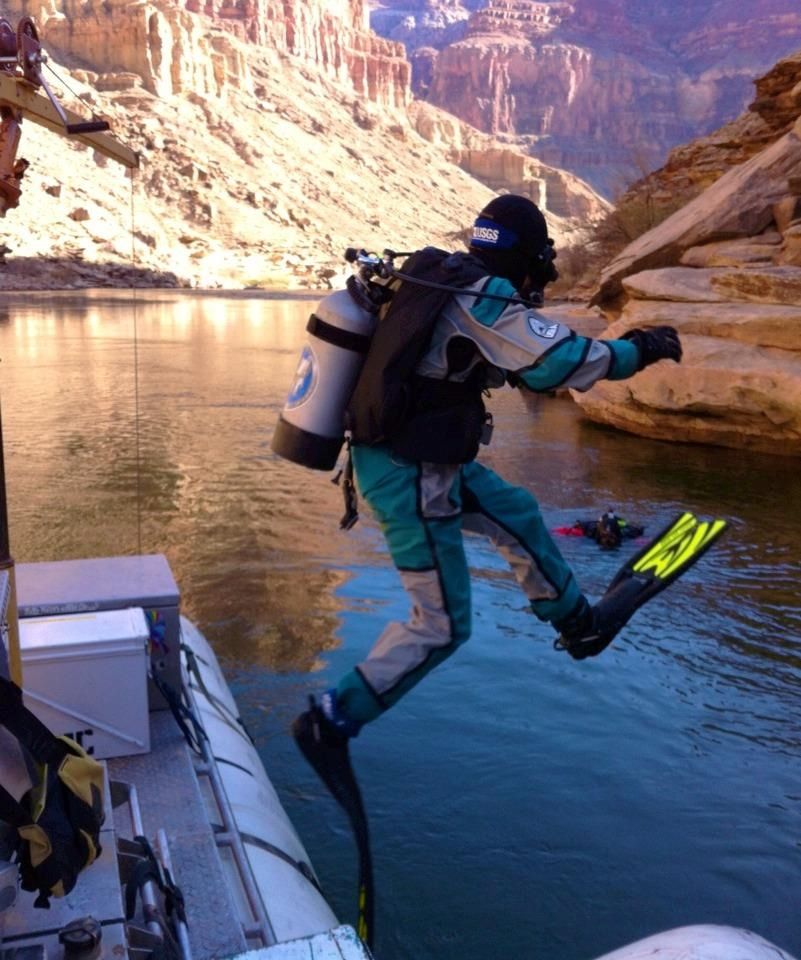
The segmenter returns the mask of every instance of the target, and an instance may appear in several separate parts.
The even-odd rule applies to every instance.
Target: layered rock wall
[[[569,3],[530,2],[532,0],[490,0],[487,4],[476,12],[470,19],[468,30],[469,34],[482,34],[499,33],[525,36],[531,38],[547,36],[569,17],[575,13],[575,8]]]
[[[152,284],[166,266],[174,282],[204,286],[315,286],[341,283],[347,270],[341,256],[347,246],[406,249],[427,243],[452,245],[498,188],[528,194],[544,207],[557,243],[581,241],[606,208],[589,187],[428,107],[439,118],[420,124],[408,100],[408,62],[399,58],[400,46],[363,30],[364,9],[360,2],[287,0],[287,13],[263,0],[257,5],[183,5],[164,0],[25,0],[9,0],[12,23],[23,14],[34,16],[57,76],[54,86],[63,103],[86,118],[92,110],[110,122],[114,134],[140,153],[141,165],[132,182],[103,157],[25,121],[19,154],[30,161],[20,204],[3,222],[6,256],[0,255],[0,289],[128,281],[132,248]],[[36,258],[53,260],[47,270]]]
[[[437,38],[432,14],[408,16],[387,34],[404,39],[416,70],[413,85],[416,94],[487,133],[514,135],[529,152],[547,164],[570,170],[610,196],[618,195],[626,184],[663,162],[668,149],[715,128],[739,113],[750,99],[752,78],[801,44],[801,9],[795,0],[763,0],[758,10],[723,0],[712,5],[682,0],[667,4],[645,4],[638,0],[575,0],[549,3],[520,0],[490,0],[472,13],[458,38],[444,28]],[[388,0],[381,9],[404,6],[407,0]]]
[[[696,140],[672,152],[666,165],[633,186],[621,199],[620,207],[647,203],[657,220],[664,219],[659,212],[687,204],[654,229],[633,242],[604,269],[595,302],[610,303],[620,292],[622,279],[640,270],[677,264],[688,246],[758,234],[772,222],[782,202],[788,205],[788,179],[801,174],[800,159],[792,148],[801,108],[801,51],[781,61],[756,82],[756,97],[745,114],[708,137]]]
[[[606,269],[594,298],[612,322],[604,336],[614,337],[634,328],[668,324],[678,328],[685,351],[681,365],[662,361],[628,381],[600,383],[589,393],[573,395],[588,417],[647,437],[707,443],[801,457],[801,55],[783,61],[764,83],[753,110],[761,116],[760,137],[770,128],[775,139],[758,150],[754,139],[750,158],[731,167],[693,200],[629,246]],[[765,91],[772,85],[776,97],[766,98]]]
[[[161,98],[190,91],[201,96],[222,96],[227,82],[247,89],[250,81],[245,58],[219,38],[213,41],[208,36],[210,26],[272,51],[277,57],[289,56],[312,63],[321,74],[347,86],[365,99],[392,109],[404,109],[410,98],[410,68],[402,46],[371,33],[363,0],[333,0],[323,3],[312,0],[289,0],[281,4],[268,0],[187,0],[183,3],[111,0],[9,0],[6,15],[13,20],[25,14],[34,17],[49,48],[67,60],[100,73],[131,73],[139,76],[144,87]]]
[[[409,112],[416,130],[428,141],[442,146],[450,160],[497,192],[509,192],[528,196],[546,213],[551,233],[561,246],[585,242],[593,228],[610,211],[610,206],[585,182],[568,172],[552,167],[461,122],[454,117],[424,103],[415,102]]]

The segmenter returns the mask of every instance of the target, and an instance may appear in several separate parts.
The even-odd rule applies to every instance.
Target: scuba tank
[[[395,410],[413,366],[426,342],[443,303],[486,272],[482,265],[469,265],[472,258],[428,248],[413,254],[384,250],[381,257],[348,247],[344,258],[358,269],[348,280],[347,288],[331,293],[318,304],[307,325],[310,340],[304,345],[294,381],[270,443],[273,452],[290,461],[312,469],[333,470],[344,442],[347,413],[351,435],[357,443],[376,443],[387,437],[387,424],[376,422],[376,413]],[[412,458],[444,462],[463,462],[474,457],[447,451],[448,460],[440,460],[442,431],[453,433],[450,423],[430,424],[430,444],[423,457],[417,448]],[[383,329],[365,374],[361,376],[379,319],[379,310],[401,293],[398,313],[407,319]],[[476,406],[476,444],[486,422],[482,404]],[[484,299],[531,304],[516,297],[482,293]],[[415,274],[395,270],[393,260],[404,256]],[[464,383],[444,389],[464,394]],[[409,281],[412,289],[403,295],[404,281]],[[392,310],[381,311],[382,325]]]
[[[377,320],[378,305],[363,285],[351,277],[347,289],[335,291],[321,301],[307,323],[308,341],[303,347],[294,381],[276,427],[271,444],[272,450],[281,457],[311,469],[330,470],[334,468],[344,441],[345,427],[345,408],[363,365]]]

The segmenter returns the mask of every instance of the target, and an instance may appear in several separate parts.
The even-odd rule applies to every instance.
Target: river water
[[[602,657],[577,664],[551,648],[552,632],[533,618],[503,563],[482,540],[469,542],[475,593],[475,635],[454,657],[354,742],[353,756],[371,822],[377,897],[377,960],[492,960],[509,957],[585,960],[658,930],[700,922],[744,926],[801,955],[801,713],[801,600],[798,592],[801,495],[798,461],[738,451],[643,441],[588,424],[569,399],[528,398],[506,389],[492,398],[496,437],[482,459],[539,496],[545,518],[554,528],[613,506],[654,533],[683,507],[731,521],[729,534],[688,576],[645,609]],[[309,692],[324,689],[366,652],[386,619],[406,616],[404,598],[377,529],[368,515],[348,534],[338,530],[342,496],[327,476],[277,460],[268,445],[292,377],[313,299],[146,292],[134,298],[122,293],[14,295],[0,303],[0,380],[12,551],[18,562],[145,552],[165,552],[182,591],[182,606],[215,647],[266,765],[341,921],[355,921],[356,863],[345,819],[298,755],[287,731]],[[582,537],[560,539],[585,591],[596,597],[632,546],[607,554]]]

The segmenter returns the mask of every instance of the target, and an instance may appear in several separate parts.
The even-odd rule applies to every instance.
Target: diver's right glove
[[[676,329],[671,326],[664,325],[646,329],[635,328],[629,331],[620,338],[633,342],[639,351],[638,371],[662,359],[670,359],[678,363],[682,357],[682,346]]]

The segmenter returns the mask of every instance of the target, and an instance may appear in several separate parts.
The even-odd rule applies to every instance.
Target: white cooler
[[[123,609],[22,619],[19,624],[24,696],[25,703],[53,733],[67,735],[78,742],[89,754],[99,759],[146,753],[150,748],[147,677],[149,628],[143,611],[140,607]]]

